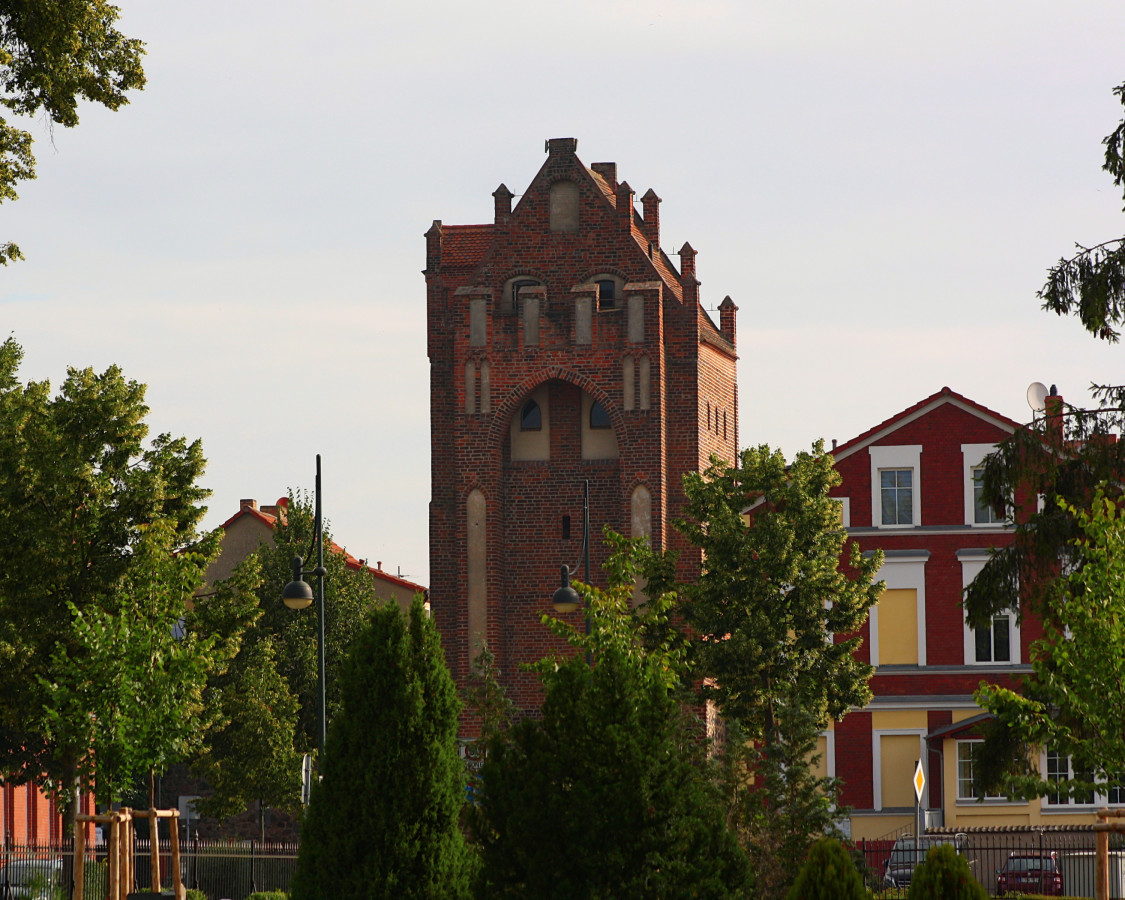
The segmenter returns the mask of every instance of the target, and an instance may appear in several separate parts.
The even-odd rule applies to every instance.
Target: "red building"
[[[852,807],[852,837],[876,838],[913,823],[914,790],[911,778],[920,759],[927,781],[922,800],[932,822],[953,827],[1040,822],[1041,805],[989,798],[979,803],[972,787],[972,753],[979,736],[974,727],[982,715],[972,696],[981,680],[1013,687],[1020,673],[1029,671],[1028,647],[1041,633],[1035,621],[1018,618],[1014,609],[995,616],[989,629],[975,631],[966,625],[961,594],[986,561],[990,549],[1012,541],[1012,527],[980,502],[978,475],[983,458],[1020,425],[945,387],[937,393],[833,450],[843,483],[834,493],[840,498],[847,532],[866,551],[883,550],[886,559],[878,576],[887,586],[864,628],[861,656],[875,667],[872,702],[864,709],[849,713],[826,738],[828,769],[845,781],[843,801]]]
[[[728,296],[718,307],[718,327],[701,304],[693,248],[683,245],[678,269],[660,245],[660,198],[650,189],[635,209],[633,190],[610,162],[582,165],[573,138],[547,141],[547,160],[514,207],[506,185],[495,190],[492,223],[451,227],[436,220],[426,235],[428,353],[431,365],[432,500],[430,514],[431,598],[452,673],[462,684],[484,640],[493,651],[516,705],[531,706],[538,698],[534,678],[518,668],[555,646],[540,622],[564,564],[573,566],[581,554],[584,481],[590,481],[592,582],[601,584],[602,527],[649,537],[655,547],[682,549],[685,574],[697,562],[670,525],[683,501],[682,475],[702,468],[712,453],[731,459],[738,448],[735,306]]]

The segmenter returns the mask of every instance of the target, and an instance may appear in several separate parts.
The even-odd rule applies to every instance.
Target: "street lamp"
[[[572,568],[562,564],[560,571],[561,584],[552,596],[552,606],[559,613],[573,612],[582,605],[582,600],[576,590],[570,586],[570,579],[578,570],[577,564]],[[589,479],[584,481],[583,538],[581,557],[584,562],[584,577],[586,585],[590,585],[590,563],[589,554],[590,532],[589,491]],[[586,621],[586,632],[588,635],[591,627],[587,610]]]
[[[317,580],[316,598],[317,602],[318,632],[317,646],[318,660],[318,702],[319,720],[318,765],[323,766],[327,719],[326,702],[325,647],[325,604],[324,595],[326,570],[323,563],[323,547],[321,489],[321,456],[316,454],[316,465],[313,539],[317,552],[317,567],[311,570],[303,570],[304,558],[295,555],[292,562],[293,578],[283,589],[282,599],[286,607],[295,610],[306,609],[314,599],[312,588],[304,579],[305,574],[315,576]]]

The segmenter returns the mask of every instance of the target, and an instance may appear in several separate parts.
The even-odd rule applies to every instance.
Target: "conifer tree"
[[[464,776],[456,745],[459,699],[445,664],[437,628],[427,616],[420,598],[415,599],[407,619],[393,602],[376,608],[354,643],[340,677],[340,710],[329,729],[321,782],[314,784],[292,887],[292,900],[317,900],[328,897],[445,900],[468,896],[473,861],[459,828],[459,816],[464,800]]]
[[[742,896],[749,877],[745,858],[724,821],[724,806],[705,760],[697,722],[685,716],[678,699],[685,661],[676,641],[654,640],[666,633],[671,597],[654,597],[640,615],[630,610],[634,555],[648,552],[640,544],[611,536],[619,548],[608,564],[612,586],[607,592],[581,585],[591,620],[590,634],[547,617],[547,624],[578,651],[569,658],[547,658],[537,668],[546,693],[540,718],[526,719],[492,738],[482,772],[483,792],[476,824],[482,845],[482,896],[577,900],[682,897],[721,898]]]

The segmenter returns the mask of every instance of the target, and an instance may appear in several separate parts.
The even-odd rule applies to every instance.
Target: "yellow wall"
[[[914,807],[915,797],[912,779],[920,753],[920,738],[916,735],[879,735],[881,763],[882,807]]]
[[[1093,824],[1096,820],[1090,808],[1073,812],[1044,812],[1041,798],[1018,802],[957,800],[957,740],[948,739],[943,742],[943,785],[946,826],[959,828],[974,827],[989,827],[1007,825],[1050,825]],[[1033,753],[1032,764],[1038,767],[1038,755]]]
[[[917,590],[913,589],[885,589],[878,602],[878,660],[880,665],[893,664],[918,664]]]

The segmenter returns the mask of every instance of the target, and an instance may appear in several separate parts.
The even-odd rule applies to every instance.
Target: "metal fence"
[[[209,900],[243,900],[253,893],[263,891],[288,891],[296,862],[298,844],[287,842],[225,842],[194,839],[180,846],[181,881],[186,888],[200,891]],[[73,892],[73,841],[56,844],[20,844],[5,842],[0,862],[0,900],[69,900]],[[101,845],[87,849],[84,861],[84,900],[105,900],[108,886],[107,847]],[[152,891],[149,840],[138,839],[135,844],[135,890]],[[163,889],[170,890],[172,882],[170,844],[162,839],[159,844]]]
[[[999,877],[1011,856],[1051,857],[1062,876],[1062,893],[1069,897],[1094,897],[1095,835],[1090,825],[1032,827],[1016,826],[993,829],[970,829],[960,832],[950,828],[927,829],[925,838],[937,838],[953,844],[968,864],[975,877],[990,896],[1001,896]],[[910,832],[901,835],[891,834],[880,839],[856,841],[855,848],[858,856],[862,858],[868,887],[875,892],[886,891],[889,897],[897,896],[886,878],[896,841],[900,836],[909,841]],[[1125,898],[1125,847],[1115,835],[1110,844],[1110,898]],[[1050,894],[1050,890],[1036,890],[1032,892]],[[1045,876],[1037,875],[1044,887]],[[1029,892],[1028,888],[1021,886],[1019,890]]]

